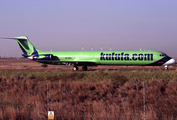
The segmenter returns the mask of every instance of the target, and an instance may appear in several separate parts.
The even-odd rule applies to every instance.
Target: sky
[[[172,57],[177,57],[177,0],[106,0],[0,0],[0,37],[8,37],[27,36],[31,42],[37,49],[49,51],[51,50],[56,51],[75,51],[82,50],[82,45],[84,46],[84,50],[90,51],[92,45],[94,50],[101,50],[101,46],[103,46],[103,50],[110,50],[110,45],[113,51],[126,50],[154,50],[161,51]],[[22,51],[14,40],[0,39],[0,56],[13,57],[21,57]]]

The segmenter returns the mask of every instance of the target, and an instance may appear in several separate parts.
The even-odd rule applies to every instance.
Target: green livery
[[[23,52],[22,56],[38,62],[46,64],[63,65],[74,65],[73,70],[78,70],[78,66],[83,66],[82,68],[83,70],[87,70],[87,66],[107,65],[123,65],[130,66],[128,65],[138,66],[136,65],[145,66],[157,66],[164,65],[167,70],[168,65],[174,64],[176,63],[175,59],[172,58],[168,56],[164,53],[159,51],[43,51],[39,50],[33,46],[26,36],[21,36],[14,38],[9,38],[16,40],[16,41],[20,47]]]

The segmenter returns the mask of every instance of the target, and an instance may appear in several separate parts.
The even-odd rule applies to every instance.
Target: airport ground
[[[48,65],[48,67],[41,67],[42,63],[35,62],[25,58],[10,58],[6,59],[0,59],[0,71],[19,72],[72,72],[72,67],[74,66],[58,65]],[[138,72],[142,71],[147,72],[159,72],[166,71],[164,68],[164,66],[96,66],[94,67],[88,67],[88,71],[91,72]],[[171,66],[169,66],[169,70],[167,71],[175,71],[177,70],[177,66],[175,65]],[[79,67],[79,72],[82,72],[82,67]]]
[[[114,119],[118,120],[127,119],[143,119],[145,114],[146,119],[165,119],[172,120],[177,119],[177,65],[171,66],[170,65],[169,70],[164,70],[163,66],[111,66],[88,67],[88,71],[78,71],[72,71],[72,66],[59,66],[49,65],[47,68],[41,67],[42,64],[22,58],[13,58],[9,59],[0,59],[0,119],[8,119],[12,120],[17,119],[21,120],[24,119],[47,119],[47,84],[48,82],[49,94],[49,110],[54,111],[55,119],[60,120],[64,119],[68,120],[83,119],[95,120],[100,119]],[[145,90],[145,105],[144,102],[143,90]],[[145,89],[143,89],[143,83],[145,83]],[[145,112],[144,109],[144,104],[145,106]]]

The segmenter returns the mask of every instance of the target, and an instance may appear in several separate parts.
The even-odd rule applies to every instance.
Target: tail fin
[[[18,37],[12,38],[0,37],[3,39],[14,39],[20,47],[24,54],[22,54],[22,56],[27,57],[34,55],[38,55],[38,52],[41,50],[36,49],[31,43],[26,36],[20,36]]]
[[[27,57],[31,56],[32,55],[38,55],[38,51],[40,51],[34,47],[31,43],[26,36],[19,36],[21,37],[17,37],[13,39],[16,40],[17,43],[20,47],[24,54],[22,54],[22,56]]]

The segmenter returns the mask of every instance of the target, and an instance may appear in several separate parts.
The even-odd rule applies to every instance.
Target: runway
[[[88,67],[88,71],[82,71],[82,66],[81,68],[80,66],[78,71],[72,71],[72,66],[60,65],[48,65],[48,67],[41,67],[42,64],[37,62],[31,61],[29,59],[21,58],[13,58],[3,59],[1,57],[0,62],[0,72],[7,72],[5,71],[12,72],[161,72],[165,71],[169,72],[173,72],[177,71],[177,66],[175,65],[169,66],[169,69],[167,70],[164,69],[164,66],[128,66],[104,66]]]

